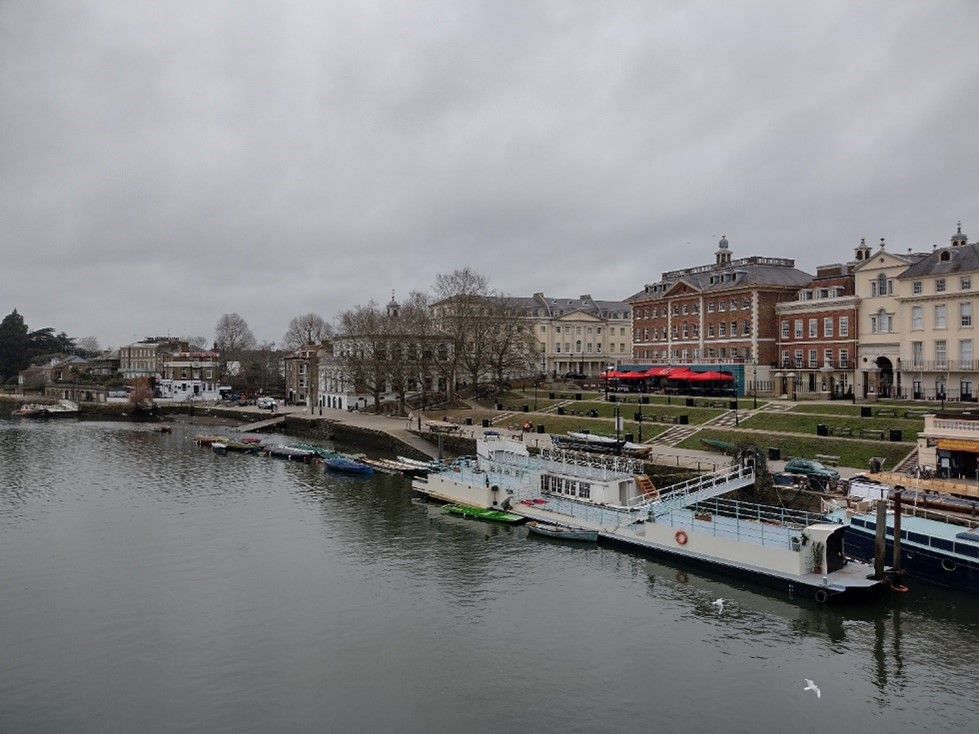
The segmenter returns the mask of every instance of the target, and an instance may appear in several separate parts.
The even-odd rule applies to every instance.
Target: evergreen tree
[[[17,376],[18,373],[29,365],[30,357],[30,342],[28,336],[28,328],[23,319],[16,309],[0,322],[0,382],[4,383]]]

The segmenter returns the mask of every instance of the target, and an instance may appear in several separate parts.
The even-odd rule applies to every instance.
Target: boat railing
[[[718,497],[699,502],[691,508],[696,515],[704,516],[709,515],[717,515],[760,522],[772,525],[777,524],[800,530],[810,525],[820,522],[824,519],[822,514],[776,506],[721,498]]]
[[[628,506],[639,510],[647,509],[652,514],[657,516],[679,508],[688,506],[696,503],[753,483],[755,479],[753,466],[738,465],[688,480],[662,489],[656,497],[651,498],[647,495],[632,498]]]
[[[732,505],[725,510],[731,514],[680,508],[673,509],[652,519],[646,519],[642,513],[620,507],[602,506],[549,494],[547,509],[573,518],[578,522],[601,528],[606,532],[635,527],[635,533],[642,534],[643,521],[667,525],[678,530],[736,540],[763,546],[784,549],[798,548],[802,537],[801,515],[793,516],[789,510],[782,516],[781,508],[730,501]]]

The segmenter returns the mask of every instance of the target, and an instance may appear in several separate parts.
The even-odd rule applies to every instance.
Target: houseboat
[[[844,551],[847,556],[864,561],[872,561],[875,553],[878,520],[876,505],[880,502],[887,502],[885,534],[885,557],[902,570],[902,578],[918,580],[969,593],[979,593],[979,522],[967,516],[937,511],[932,507],[916,504],[914,493],[903,494],[899,508],[895,500],[895,491],[887,485],[865,482],[860,484],[850,481],[850,495],[844,500],[823,500],[827,518],[845,527]],[[900,560],[893,559],[896,514],[900,512]]]

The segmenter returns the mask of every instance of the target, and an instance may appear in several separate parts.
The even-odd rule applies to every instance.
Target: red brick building
[[[640,365],[728,365],[737,378],[739,392],[771,392],[774,388],[771,382],[779,357],[779,333],[775,313],[776,304],[796,300],[798,292],[812,281],[812,276],[796,268],[793,259],[753,256],[734,260],[727,238],[721,238],[713,264],[666,272],[659,282],[648,284],[639,292],[627,299],[633,311],[633,358]]]

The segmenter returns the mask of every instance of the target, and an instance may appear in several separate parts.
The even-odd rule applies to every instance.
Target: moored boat
[[[317,452],[280,445],[266,445],[262,448],[261,453],[267,456],[295,461],[301,461],[307,463],[311,462],[318,458]]]
[[[462,504],[448,504],[442,509],[448,513],[466,518],[510,524],[517,524],[527,521],[524,516],[500,510],[491,509]]]
[[[325,468],[329,470],[341,473],[365,475],[371,475],[374,471],[373,467],[366,464],[359,460],[344,456],[335,456],[324,460]]]
[[[548,447],[532,457],[523,443],[505,437],[478,438],[476,459],[457,460],[448,470],[413,479],[412,488],[428,497],[480,509],[506,511],[546,523],[575,526],[596,531],[601,543],[646,555],[660,555],[774,588],[792,599],[814,599],[818,602],[867,597],[888,585],[888,578],[871,578],[873,567],[846,558],[843,553],[843,526],[825,521],[823,515],[720,498],[725,494],[755,483],[754,462],[748,461],[669,487],[656,489],[636,459],[612,455],[585,454]],[[546,496],[546,506],[533,501]]]
[[[25,404],[11,413],[12,417],[18,418],[35,419],[68,418],[79,416],[79,405],[69,400],[62,400],[55,403],[37,403]]]
[[[530,533],[550,538],[570,541],[587,542],[593,543],[598,541],[598,530],[567,526],[533,520],[526,523],[526,525]]]
[[[895,526],[900,523],[900,558],[893,560],[893,565],[900,567],[903,578],[922,581],[973,594],[979,593],[979,521],[913,505],[911,497],[907,503],[902,497],[900,509],[893,500],[893,492],[885,490],[882,498],[871,495],[854,494],[841,501],[823,500],[828,519],[845,527],[844,550],[847,556],[867,562],[874,561],[878,521],[876,503],[887,502],[884,533],[885,558],[893,559]],[[899,511],[900,521],[895,520]]]

